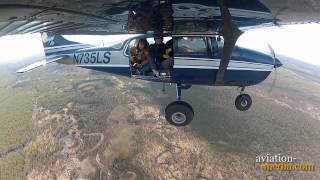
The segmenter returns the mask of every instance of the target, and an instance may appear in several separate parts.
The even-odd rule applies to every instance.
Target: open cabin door
[[[172,37],[168,35],[164,36],[161,44],[156,44],[153,35],[142,35],[135,38],[131,39],[128,43],[124,52],[125,56],[127,56],[129,61],[130,66],[131,76],[134,78],[150,80],[159,81],[170,81],[173,67],[173,56]],[[139,47],[139,42],[143,43],[147,43],[145,49],[142,51]],[[146,63],[141,62],[141,56],[144,58],[148,58]],[[160,61],[158,57],[161,54],[162,59]]]

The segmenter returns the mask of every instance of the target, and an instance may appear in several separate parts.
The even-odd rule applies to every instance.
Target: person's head
[[[138,45],[138,49],[147,49],[149,44],[148,43],[146,39],[140,39],[138,42],[137,47]]]
[[[161,44],[163,40],[163,37],[160,35],[154,35],[154,38],[155,44]]]

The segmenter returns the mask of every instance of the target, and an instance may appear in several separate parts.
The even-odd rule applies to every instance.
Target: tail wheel
[[[165,112],[165,116],[167,121],[171,124],[177,126],[185,126],[189,124],[193,119],[194,115],[194,112],[191,106],[187,103],[183,101],[176,101],[171,103],[166,107]]]
[[[235,103],[236,108],[240,111],[246,111],[250,108],[252,104],[252,100],[250,96],[247,94],[241,94],[236,98]]]

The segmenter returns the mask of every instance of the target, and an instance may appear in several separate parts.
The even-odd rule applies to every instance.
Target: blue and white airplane
[[[121,1],[115,0],[103,1],[97,0],[89,1],[52,1],[52,3],[42,0],[31,3],[26,0],[0,1],[0,36],[13,34],[34,33],[38,32],[42,33],[43,43],[45,48],[46,60],[23,68],[18,71],[22,73],[51,62],[74,65],[80,67],[151,81],[176,84],[177,100],[169,104],[165,110],[167,122],[177,126],[183,126],[189,124],[195,115],[191,105],[181,100],[181,90],[189,88],[192,84],[215,86],[233,86],[242,88],[240,94],[235,101],[236,108],[241,111],[248,110],[252,103],[250,96],[243,93],[246,86],[255,85],[265,80],[274,69],[282,66],[281,62],[277,59],[273,50],[270,45],[267,52],[260,52],[238,46],[236,42],[243,32],[247,30],[272,26],[279,26],[283,23],[306,23],[320,20],[318,10],[320,3],[310,0],[283,1],[265,0],[205,0],[201,1],[189,0],[145,0],[133,1],[125,0]],[[173,66],[159,70],[157,77],[152,74],[139,74],[129,61],[130,51],[138,39],[145,38],[151,43],[154,34],[163,34],[166,41],[172,39],[173,61]],[[92,34],[96,35],[129,34],[134,34],[134,36],[117,45],[109,47],[102,45],[91,46],[87,44],[71,41],[58,34]]]
[[[136,43],[140,39],[146,39],[150,44],[154,43],[153,36],[144,34],[134,36],[126,40],[122,43],[114,45],[110,47],[102,47],[108,42],[103,42],[94,46],[68,40],[61,35],[49,33],[43,33],[42,37],[45,50],[46,60],[32,64],[17,71],[23,73],[46,64],[54,62],[68,65],[72,65],[83,68],[106,72],[133,78],[166,83],[175,83],[177,88],[177,100],[166,107],[166,119],[172,124],[180,126],[190,123],[193,118],[194,114],[192,107],[187,103],[181,100],[181,90],[189,88],[192,84],[201,85],[216,86],[216,85],[241,87],[241,92],[235,102],[236,108],[241,111],[245,111],[249,109],[252,103],[250,96],[243,93],[245,87],[257,84],[265,80],[275,68],[279,67],[283,64],[274,56],[272,48],[268,53],[264,53],[237,46],[234,47],[228,67],[225,73],[223,84],[217,83],[216,78],[220,64],[223,45],[223,39],[217,35],[202,35],[178,34],[163,38],[166,41],[173,39],[174,65],[170,68],[161,70],[158,76],[151,74],[145,75],[135,74],[135,69],[129,62],[130,50]]]

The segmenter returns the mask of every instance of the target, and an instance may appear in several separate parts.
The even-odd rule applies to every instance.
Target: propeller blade
[[[274,63],[274,67],[275,67],[276,61],[276,57],[275,52],[271,45],[268,43],[267,44],[267,45],[272,55],[274,61],[273,65]]]
[[[277,68],[275,68],[274,75],[269,91],[270,94],[272,92],[276,84],[277,79],[278,77],[278,73]]]
[[[223,21],[222,25],[221,34],[223,36],[224,40],[224,44],[222,52],[222,55],[216,79],[216,83],[219,84],[223,84],[224,80],[225,70],[226,72],[233,50],[233,49],[237,40],[243,32],[236,27],[233,23],[232,21],[232,17],[229,10],[226,5],[225,0],[218,0],[218,4],[220,8],[221,16]]]
[[[278,73],[277,68],[283,65],[282,64],[276,57],[276,54],[274,50],[270,44],[268,42],[267,45],[269,48],[274,61],[273,63],[275,71],[274,70],[274,75],[271,86],[269,90],[269,94],[270,93],[272,92],[274,87],[276,84],[277,79],[278,77]]]

